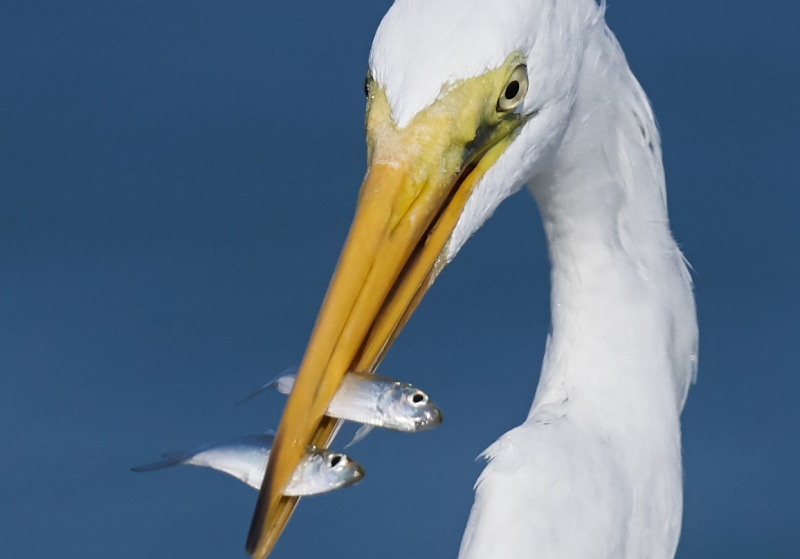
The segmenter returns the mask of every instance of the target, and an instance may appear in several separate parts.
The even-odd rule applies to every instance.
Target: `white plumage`
[[[527,183],[539,206],[547,237],[552,268],[552,327],[536,395],[527,421],[496,441],[485,453],[489,461],[476,486],[476,497],[459,555],[460,559],[636,559],[673,558],[678,543],[682,510],[682,478],[679,416],[696,368],[698,335],[690,277],[669,229],[659,134],[648,101],[604,19],[604,8],[591,0],[397,0],[379,27],[371,52],[370,72],[386,92],[394,120],[402,126],[456,84],[499,66],[512,51],[524,53],[531,87],[518,111],[534,115],[472,193],[445,250],[448,262],[505,197]]]
[[[668,559],[674,556],[680,533],[682,506],[680,415],[697,363],[697,328],[690,276],[669,228],[659,135],[649,104],[595,0],[397,0],[379,26],[370,55],[366,127],[369,162],[353,223],[286,406],[246,544],[257,559],[268,555],[296,503],[282,493],[306,444],[329,445],[335,427],[321,419],[347,370],[372,373],[435,277],[505,198],[526,184],[539,204],[552,266],[552,328],[530,417],[486,450],[489,461],[476,486],[475,500],[460,551],[460,559]]]

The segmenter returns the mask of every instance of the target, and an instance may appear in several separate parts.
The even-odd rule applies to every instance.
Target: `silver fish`
[[[383,376],[352,372],[347,372],[344,377],[326,412],[328,416],[363,424],[370,427],[379,427],[406,432],[418,432],[438,426],[442,421],[442,413],[424,392],[411,385]],[[246,400],[270,388],[275,388],[283,394],[290,394],[295,380],[295,374],[284,374],[264,385],[242,401]],[[357,434],[351,445],[365,436]]]
[[[244,482],[255,489],[260,490],[270,452],[274,439],[274,433],[270,432],[263,435],[243,436],[201,446],[193,450],[166,453],[162,455],[163,460],[132,468],[135,472],[148,472],[178,465],[191,465],[210,468],[230,475]],[[328,492],[358,483],[364,476],[363,468],[356,462],[344,454],[335,453],[325,449],[310,449],[296,469],[283,494],[289,496],[308,496]]]

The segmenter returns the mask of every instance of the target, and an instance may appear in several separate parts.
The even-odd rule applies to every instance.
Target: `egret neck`
[[[552,333],[533,410],[546,399],[546,393],[561,384],[578,383],[599,406],[643,407],[642,412],[661,407],[679,415],[696,368],[697,327],[690,279],[683,256],[670,234],[659,136],[651,108],[613,36],[603,34],[595,38],[604,45],[588,44],[584,60],[573,114],[590,115],[568,127],[551,171],[529,185],[541,212],[552,268]]]
[[[582,115],[569,122],[550,169],[529,183],[543,219],[551,264],[551,303],[552,325],[536,395],[526,422],[502,437],[484,453],[490,461],[477,484],[475,503],[461,548],[460,559],[571,558],[585,557],[666,559],[674,557],[680,532],[682,509],[682,481],[679,416],[697,365],[697,328],[691,282],[684,259],[669,230],[659,135],[649,104],[614,37],[604,26],[585,45],[572,116]]]

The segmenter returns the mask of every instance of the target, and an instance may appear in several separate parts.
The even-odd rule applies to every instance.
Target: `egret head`
[[[386,129],[384,119],[398,129],[413,129],[430,114],[444,111],[463,127],[462,134],[470,138],[472,149],[497,141],[500,145],[491,154],[491,165],[485,165],[472,190],[449,240],[443,258],[450,261],[465,242],[491,214],[501,202],[539,172],[547,170],[565,130],[575,99],[577,79],[587,28],[594,27],[602,20],[602,11],[593,0],[558,2],[543,0],[498,0],[493,2],[454,0],[401,0],[394,3],[377,30],[370,55],[367,133],[370,144],[376,143]],[[512,105],[503,106],[506,85],[523,82],[510,76],[518,66],[524,68],[526,82]],[[369,118],[376,105],[382,105],[378,120]],[[469,165],[471,152],[463,150],[463,163]],[[507,127],[505,121],[518,120],[517,126]],[[435,149],[419,146],[432,157]],[[486,131],[496,128],[497,136],[487,136]]]
[[[381,23],[372,46],[367,81],[367,117],[368,169],[358,197],[356,215],[308,345],[278,431],[248,539],[248,550],[260,558],[268,554],[296,503],[282,493],[307,445],[327,446],[335,424],[323,415],[346,371],[373,372],[442,267],[449,262],[466,240],[505,198],[548,165],[548,159],[562,137],[573,102],[576,77],[580,64],[580,32],[599,12],[594,0],[559,2],[547,0],[397,0]]]

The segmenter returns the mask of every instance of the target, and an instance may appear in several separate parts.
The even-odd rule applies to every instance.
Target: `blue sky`
[[[217,473],[191,469],[136,475],[128,469],[168,451],[276,426],[283,400],[275,393],[236,409],[233,404],[255,386],[299,361],[344,237],[364,167],[362,83],[371,38],[389,0],[293,3],[248,1],[70,2],[8,0],[0,5],[0,428],[0,557],[244,557],[243,545],[255,499],[254,491]],[[673,229],[695,269],[701,337],[700,375],[684,414],[686,506],[679,558],[800,557],[800,434],[798,317],[800,313],[800,139],[800,40],[797,2],[689,1],[655,2],[610,1],[608,18],[654,105],[662,129]],[[378,432],[352,450],[369,475],[359,487],[302,502],[274,557],[454,557],[471,503],[471,487],[481,468],[473,459],[495,438],[524,419],[532,397],[548,324],[548,274],[544,242],[534,203],[524,192],[507,201],[437,282],[380,369],[424,388],[445,411],[441,428],[415,436]]]

